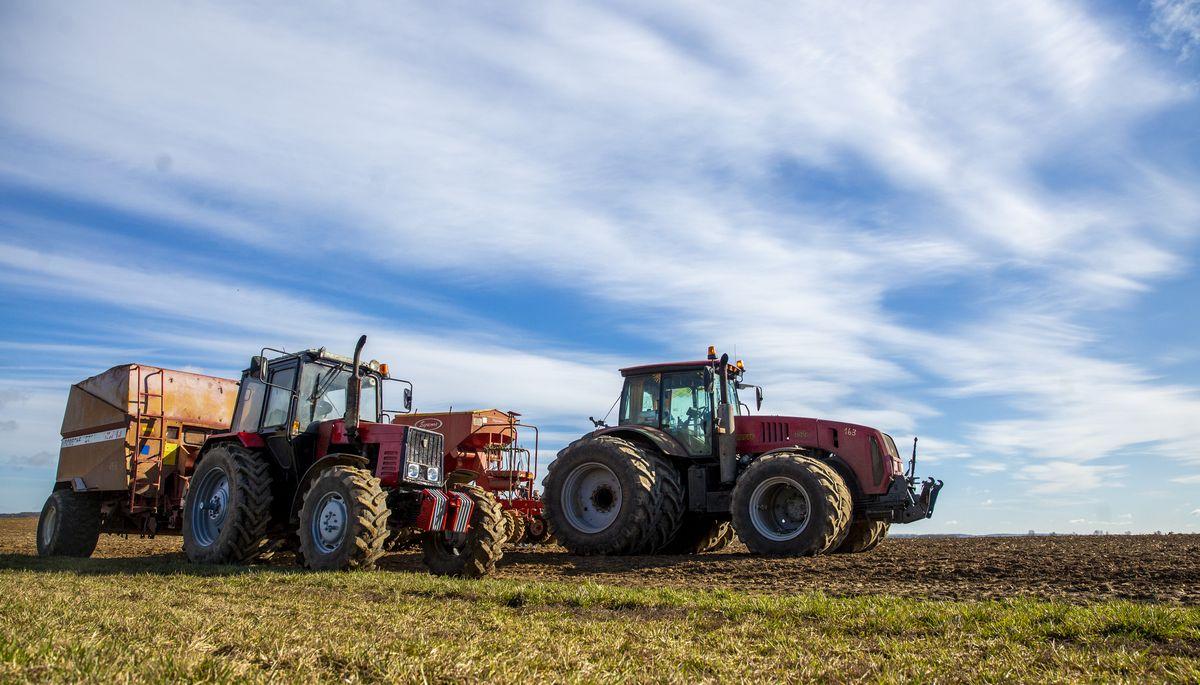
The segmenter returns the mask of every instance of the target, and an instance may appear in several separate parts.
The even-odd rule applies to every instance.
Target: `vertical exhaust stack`
[[[723,354],[719,361],[720,402],[718,408],[718,452],[720,481],[725,484],[733,483],[736,478],[736,437],[734,431],[735,413],[729,397],[729,375],[728,354]]]
[[[357,439],[360,417],[360,402],[362,383],[362,378],[360,365],[362,351],[366,344],[367,336],[363,334],[357,342],[353,357],[353,369],[351,378],[347,385],[347,392],[346,409],[344,421],[347,434],[352,441]]]

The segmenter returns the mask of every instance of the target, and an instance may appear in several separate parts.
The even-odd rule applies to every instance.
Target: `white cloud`
[[[1030,493],[1037,494],[1082,493],[1102,487],[1120,487],[1122,483],[1114,478],[1126,469],[1124,465],[1106,466],[1059,461],[1048,462],[1025,465],[1015,476],[1017,479],[1030,482]]]
[[[1200,516],[1200,508],[1197,508],[1190,513],[1195,516]]]
[[[1158,37],[1162,46],[1166,49],[1179,51],[1181,61],[1188,59],[1200,43],[1200,0],[1151,0],[1152,16],[1151,29]]]
[[[1200,484],[1200,473],[1195,475],[1192,475],[1172,478],[1172,482],[1186,484]]]

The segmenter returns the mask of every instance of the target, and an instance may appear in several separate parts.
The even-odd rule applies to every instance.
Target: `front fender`
[[[298,522],[298,513],[302,505],[304,496],[310,483],[323,471],[333,466],[342,465],[361,467],[367,467],[370,461],[364,456],[349,454],[334,454],[320,458],[305,471],[298,482],[296,490],[293,494],[291,506],[289,510],[289,521]]]

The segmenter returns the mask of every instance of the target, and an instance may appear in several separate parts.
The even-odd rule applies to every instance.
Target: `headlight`
[[[420,473],[419,469],[419,465],[414,463],[410,463],[407,467],[407,477],[411,479],[419,478]]]
[[[439,469],[435,467],[430,467],[427,472],[427,479],[431,481],[437,481],[439,477]]]

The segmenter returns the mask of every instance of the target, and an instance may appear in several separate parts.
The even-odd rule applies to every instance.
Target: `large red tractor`
[[[762,388],[741,383],[745,368],[710,350],[707,360],[625,368],[618,426],[595,421],[597,429],[561,450],[543,482],[546,513],[558,542],[576,554],[696,553],[718,549],[731,542],[733,530],[752,552],[777,555],[810,555],[869,551],[880,543],[892,523],[908,523],[931,517],[942,482],[930,478],[917,486],[914,455],[907,474],[891,436],[863,425],[800,417],[752,415],[738,397],[741,390],[754,389],[757,407],[761,408]]]
[[[382,384],[392,379],[385,364],[359,361],[366,337],[361,337],[351,360],[320,349],[255,357],[243,375],[230,432],[209,437],[204,443],[183,504],[183,542],[189,560],[210,563],[225,563],[249,558],[270,538],[292,543],[305,566],[315,569],[371,568],[383,553],[390,530],[420,529],[426,566],[440,574],[480,576],[491,571],[502,554],[503,519],[495,499],[476,485],[460,484],[447,488],[443,464],[443,436],[436,432],[384,422]],[[411,384],[403,383],[405,411],[411,408]]]

